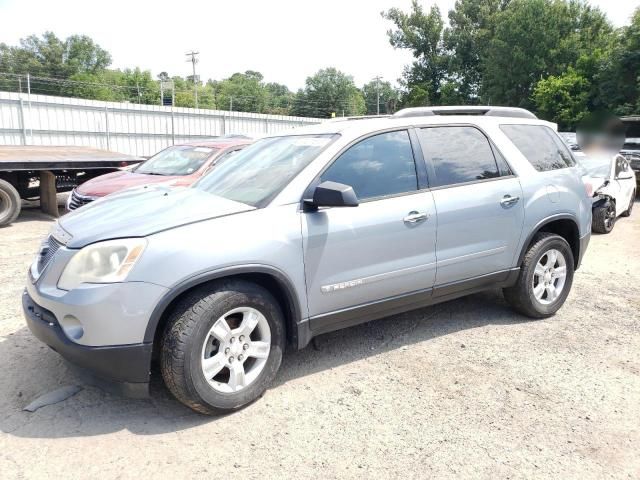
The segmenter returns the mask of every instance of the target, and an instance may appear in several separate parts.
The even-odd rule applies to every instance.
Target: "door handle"
[[[424,212],[410,211],[408,215],[404,217],[403,221],[406,223],[415,224],[422,221],[427,220],[429,216],[428,213]]]
[[[508,208],[514,205],[519,201],[519,197],[517,196],[513,197],[509,195],[505,195],[500,202],[501,206],[505,208]]]

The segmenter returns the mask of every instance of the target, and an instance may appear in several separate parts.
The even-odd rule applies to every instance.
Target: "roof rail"
[[[479,115],[503,117],[538,119],[532,112],[521,108],[511,107],[481,106],[433,106],[431,107],[422,107],[406,108],[398,111],[392,116],[402,118],[423,116],[444,115]]]
[[[355,116],[337,117],[331,118],[325,121],[328,122],[341,122],[346,121],[363,120],[379,118],[389,118],[393,116],[388,114],[383,114],[381,115],[367,115]]]

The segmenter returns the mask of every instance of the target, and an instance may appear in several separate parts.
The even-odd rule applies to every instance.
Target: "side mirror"
[[[622,180],[629,179],[633,178],[633,173],[629,171],[624,171],[620,172],[617,178]]]
[[[305,199],[304,202],[308,206],[316,208],[321,207],[355,207],[359,205],[358,199],[352,187],[344,184],[330,181],[325,181],[314,188],[312,199]]]

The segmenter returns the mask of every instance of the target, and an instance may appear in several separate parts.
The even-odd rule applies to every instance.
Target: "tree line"
[[[466,104],[483,104],[517,106],[533,110],[541,117],[558,123],[561,129],[571,129],[591,112],[608,111],[620,115],[638,113],[640,109],[640,9],[636,10],[629,25],[615,29],[602,11],[583,0],[458,0],[445,21],[437,5],[425,10],[418,0],[414,0],[408,12],[393,7],[381,14],[392,25],[386,35],[392,47],[410,50],[415,60],[405,68],[396,89],[387,81],[373,80],[359,89],[351,76],[331,67],[320,70],[307,78],[304,87],[293,93],[286,85],[266,81],[260,72],[250,70],[236,73],[225,79],[201,81],[192,77],[171,76],[166,71],[154,78],[150,72],[138,69],[111,69],[111,54],[86,36],[76,35],[61,40],[52,32],[27,37],[14,46],[0,44],[0,90],[25,91],[25,74],[29,74],[31,92],[112,101],[158,104],[160,100],[160,81],[173,80],[176,106],[194,107],[197,88],[199,107],[289,115],[323,117],[385,113],[408,106]]]
[[[292,92],[286,85],[265,81],[262,73],[251,70],[235,73],[226,79],[201,81],[190,76],[172,76],[163,71],[154,79],[151,72],[138,69],[109,69],[112,59],[110,53],[97,44],[89,36],[74,35],[64,39],[59,38],[51,31],[40,36],[32,35],[21,40],[16,47],[0,43],[0,90],[26,92],[28,87],[33,94],[59,95],[107,101],[160,104],[161,82],[173,81],[174,105],[182,107],[195,107],[195,88],[198,95],[198,107],[202,108],[301,116],[328,117],[335,115],[357,115],[377,113],[378,91],[380,92],[380,111],[384,113],[395,107],[399,94],[387,81],[374,82],[357,89],[352,77],[334,68],[324,68],[306,79],[305,88]]]
[[[640,9],[636,10],[629,25],[615,29],[602,11],[583,0],[458,0],[448,15],[448,27],[436,5],[426,11],[418,1],[414,0],[408,13],[394,7],[382,14],[394,26],[387,33],[393,47],[410,50],[416,60],[404,70],[401,80],[402,93],[401,104],[405,106],[463,104],[485,104],[515,106],[533,110],[541,117],[558,123],[561,129],[571,129],[590,113],[602,111],[623,115],[638,113],[640,109]]]

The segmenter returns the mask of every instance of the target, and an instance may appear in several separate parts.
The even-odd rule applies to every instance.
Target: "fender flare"
[[[575,225],[578,232],[578,239],[576,260],[581,257],[579,252],[580,244],[580,233],[578,221],[576,216],[571,214],[564,213],[562,214],[556,214],[545,218],[537,223],[525,240],[522,246],[521,251],[518,257],[517,266],[521,265],[526,254],[527,249],[533,238],[540,230],[541,228],[550,223],[559,220],[571,220]]]
[[[297,326],[301,319],[301,310],[296,292],[293,283],[285,273],[275,267],[261,264],[247,264],[228,267],[220,269],[202,272],[183,280],[172,286],[156,305],[148,321],[144,337],[144,342],[153,342],[155,337],[158,326],[162,317],[171,303],[183,293],[195,287],[217,279],[245,274],[264,274],[272,276],[285,293],[290,310],[286,316],[292,320],[287,327],[292,327],[290,332],[294,341],[297,341]]]

